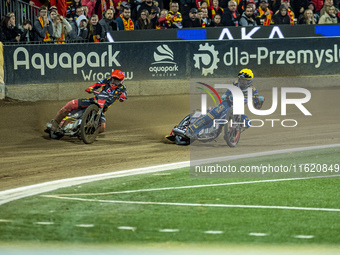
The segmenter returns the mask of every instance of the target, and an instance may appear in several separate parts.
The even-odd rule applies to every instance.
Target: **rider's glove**
[[[263,96],[259,96],[257,100],[255,102],[254,100],[254,105],[256,109],[261,109],[265,100],[265,99]]]
[[[119,99],[120,102],[122,102],[126,100],[126,95],[123,93],[121,93]]]
[[[93,92],[93,88],[91,87],[90,87],[85,90],[85,91],[89,93],[92,93]]]
[[[225,100],[231,102],[233,102],[233,96],[231,95],[223,95],[225,96],[224,99]],[[223,98],[223,97],[222,96],[222,98]]]
[[[225,95],[225,93],[222,97],[222,99],[230,102],[233,102],[233,96],[231,95]]]

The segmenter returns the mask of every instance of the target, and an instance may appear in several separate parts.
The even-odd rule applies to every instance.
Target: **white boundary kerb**
[[[169,170],[173,170],[190,166],[190,162],[193,166],[197,163],[202,164],[206,163],[215,162],[218,160],[223,161],[245,158],[250,158],[254,157],[263,156],[286,153],[293,152],[310,150],[317,149],[324,149],[329,148],[340,147],[340,144],[333,144],[331,145],[326,145],[306,147],[297,148],[262,152],[231,156],[222,157],[209,159],[205,159],[201,161],[197,161],[193,162],[188,161],[175,163],[134,169],[114,172],[102,174],[87,176],[72,178],[64,179],[42,183],[18,188],[2,191],[0,193],[0,205],[22,198],[47,192],[55,190],[60,188],[69,187],[74,185],[78,185],[83,183],[87,183],[95,181],[128,176],[149,173],[164,171]]]

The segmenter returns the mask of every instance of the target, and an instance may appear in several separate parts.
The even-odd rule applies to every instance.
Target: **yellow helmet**
[[[248,69],[243,69],[239,72],[238,77],[238,78],[242,78],[248,80],[252,80],[254,77],[252,70]]]
[[[239,72],[238,77],[238,83],[239,87],[243,90],[248,88],[251,84],[254,77],[252,70],[248,69],[243,69]]]

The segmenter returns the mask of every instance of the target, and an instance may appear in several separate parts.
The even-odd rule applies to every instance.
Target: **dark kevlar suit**
[[[213,120],[216,119],[220,118],[220,117],[224,111],[230,108],[233,102],[233,98],[232,94],[230,90],[228,90],[222,97],[223,101],[217,106],[210,111],[205,115],[203,115],[200,117],[193,123],[188,126],[188,131],[190,136],[195,135],[196,135],[203,129],[208,128],[213,124]],[[263,101],[261,101],[260,102],[258,93],[255,87],[254,86],[250,86],[252,89],[252,100],[256,109],[260,109],[263,105]],[[249,123],[249,119],[246,115],[242,115],[241,120],[244,121],[245,119],[245,128],[249,128],[250,124]],[[248,95],[247,88],[246,90],[242,90],[242,91],[244,95],[244,103],[247,104],[248,100]],[[237,86],[237,83],[233,85]]]
[[[54,119],[54,121],[58,126],[61,121],[64,118],[73,110],[85,108],[92,104],[93,102],[97,102],[98,105],[103,108],[103,112],[104,114],[108,108],[118,100],[122,102],[127,99],[127,95],[126,86],[122,84],[117,85],[111,84],[111,76],[98,82],[92,85],[86,89],[86,92],[91,93],[95,90],[100,88],[99,92],[95,93],[96,95],[91,98],[87,98],[75,99],[70,101],[59,111]],[[105,127],[105,116],[103,113],[102,117],[102,122],[103,130]]]

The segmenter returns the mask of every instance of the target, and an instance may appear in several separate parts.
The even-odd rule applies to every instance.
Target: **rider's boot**
[[[241,132],[243,132],[250,127],[251,123],[248,116],[244,115],[241,116],[241,120],[244,124],[245,125],[241,125]]]
[[[103,133],[105,131],[106,123],[102,123],[100,127],[99,128],[99,133]]]
[[[51,129],[53,132],[57,132],[58,131],[58,127],[60,123],[68,114],[68,112],[64,111],[64,109],[60,110],[52,121],[52,124]]]

